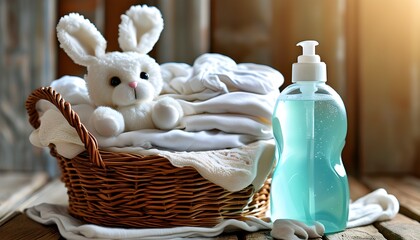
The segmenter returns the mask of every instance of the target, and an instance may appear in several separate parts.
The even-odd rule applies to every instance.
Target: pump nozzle
[[[315,55],[315,46],[316,46],[320,44],[316,41],[312,40],[306,40],[308,41],[303,41],[298,43],[297,46],[302,46],[303,50],[303,55]]]
[[[315,48],[318,44],[318,42],[313,40],[306,40],[308,41],[303,41],[298,43],[297,46],[301,46],[302,48],[303,54],[298,57],[298,61],[299,63],[303,62],[312,63],[320,62],[320,56],[315,54]]]
[[[303,81],[319,81],[326,82],[326,67],[325,63],[321,62],[321,59],[319,55],[316,55],[315,48],[318,44],[318,42],[313,40],[303,41],[298,43],[297,46],[301,46],[303,51],[302,55],[298,56],[298,62],[293,64],[292,77],[292,82]]]

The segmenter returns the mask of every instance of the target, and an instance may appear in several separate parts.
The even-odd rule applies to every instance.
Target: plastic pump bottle
[[[293,64],[292,71],[292,84],[282,91],[277,101],[273,115],[273,131],[277,146],[276,155],[278,162],[273,175],[271,189],[271,219],[292,219],[300,221],[312,226],[316,220],[325,226],[325,233],[339,232],[345,229],[348,220],[349,194],[347,175],[341,159],[341,153],[345,143],[345,138],[347,131],[347,121],[344,103],[338,94],[326,84],[326,66],[315,53],[316,41],[304,41],[296,44],[303,47],[303,55],[298,57],[298,62]]]

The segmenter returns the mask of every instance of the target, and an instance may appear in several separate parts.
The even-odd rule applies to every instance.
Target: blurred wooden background
[[[223,53],[238,62],[251,62],[269,65],[279,70],[285,77],[283,88],[291,82],[291,64],[295,62],[302,49],[295,46],[297,42],[308,39],[316,39],[320,44],[316,51],[327,65],[329,83],[342,96],[347,108],[349,125],[347,140],[343,155],[346,168],[351,174],[413,174],[420,176],[420,15],[420,2],[415,0],[398,1],[326,0],[319,1],[289,0],[174,0],[113,1],[109,0],[72,0],[48,1],[0,0],[0,69],[2,73],[0,77],[1,90],[0,101],[0,170],[54,169],[53,164],[41,151],[32,148],[27,140],[30,130],[23,107],[23,102],[32,89],[49,84],[52,80],[66,74],[83,76],[85,69],[74,64],[58,46],[55,34],[55,25],[60,17],[70,12],[79,12],[94,22],[108,41],[108,51],[118,50],[117,35],[120,17],[132,4],[156,5],[163,13],[165,28],[157,45],[151,54],[160,63],[174,61],[192,64],[195,58],[205,52]]]
[[[46,0],[24,1],[0,0],[0,170],[41,171],[47,171],[53,174],[57,171],[55,160],[50,157],[48,153],[31,145],[28,139],[31,129],[27,121],[26,112],[24,105],[27,97],[32,90],[40,86],[47,85],[56,77],[56,53],[55,40],[52,32],[56,25],[55,2]]]

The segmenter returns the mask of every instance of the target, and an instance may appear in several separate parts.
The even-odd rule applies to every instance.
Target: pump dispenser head
[[[297,45],[302,47],[303,54],[298,57],[298,62],[292,65],[292,82],[305,81],[318,81],[325,82],[327,81],[326,66],[325,62],[321,62],[320,56],[315,54],[315,48],[318,44],[318,41],[308,40],[304,41],[298,43]]]

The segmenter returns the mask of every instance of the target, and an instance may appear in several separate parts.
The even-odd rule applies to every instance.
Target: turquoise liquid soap
[[[277,101],[273,115],[273,131],[277,146],[276,155],[278,162],[273,175],[271,189],[271,219],[295,219],[312,226],[316,220],[325,226],[325,233],[339,232],[345,229],[348,220],[349,198],[349,190],[346,172],[341,159],[341,153],[344,146],[347,129],[347,120],[345,106],[339,95],[330,87],[326,83],[326,66],[315,53],[316,41],[305,41],[297,44],[303,47],[303,55],[298,57],[298,63],[293,64],[292,79],[293,83],[282,91]]]

